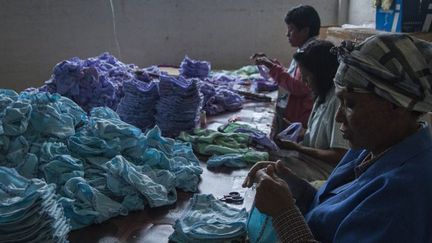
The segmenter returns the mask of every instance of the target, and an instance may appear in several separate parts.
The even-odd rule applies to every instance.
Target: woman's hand
[[[251,61],[252,59],[256,65],[263,65],[270,69],[275,65],[276,65],[274,61],[270,60],[266,55],[267,54],[261,53],[256,53],[250,57]]]
[[[294,150],[298,151],[300,149],[301,145],[295,142],[288,140],[276,138],[275,141],[276,144],[282,149],[290,150]]]
[[[316,190],[310,183],[294,174],[293,172],[280,161],[279,161],[272,165],[277,175],[287,183],[291,191],[292,197],[296,199],[296,204],[303,213],[307,212],[311,203],[312,202],[316,192]]]
[[[285,211],[290,209],[295,206],[295,201],[291,192],[290,188],[286,182],[276,174],[276,169],[275,164],[270,164],[265,170],[265,172],[262,176],[257,186],[255,200],[255,205],[261,212],[271,216],[275,217],[279,215]]]
[[[277,162],[269,161],[261,161],[254,164],[254,165],[250,170],[242,185],[244,187],[251,187],[255,181],[256,183],[258,179],[262,173],[260,170],[264,169],[271,164],[273,164]]]

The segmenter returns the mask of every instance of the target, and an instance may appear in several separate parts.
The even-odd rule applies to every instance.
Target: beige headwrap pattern
[[[404,34],[381,34],[370,37],[361,43],[356,45],[351,42],[343,42],[341,46],[337,47],[332,51],[338,54],[340,65],[334,80],[337,87],[344,87],[354,92],[372,92],[400,106],[416,111],[423,112],[427,112],[432,110],[432,44]]]

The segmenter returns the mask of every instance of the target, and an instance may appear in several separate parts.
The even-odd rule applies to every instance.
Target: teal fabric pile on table
[[[15,168],[25,178],[39,178],[56,185],[56,192],[60,197],[59,202],[63,205],[66,217],[70,219],[73,230],[94,223],[98,223],[120,214],[124,215],[133,210],[172,204],[177,200],[175,188],[193,192],[197,190],[200,175],[202,170],[190,144],[162,137],[160,130],[156,127],[144,134],[141,130],[120,120],[119,116],[111,109],[99,107],[91,110],[89,115],[71,100],[56,94],[41,92],[23,92],[19,94],[10,90],[0,90],[0,166]]]
[[[67,236],[70,229],[70,225],[64,214],[63,209],[59,203],[55,194],[55,184],[47,184],[43,181],[38,179],[27,179],[18,174],[15,169],[0,166],[0,242],[63,242],[67,242]]]

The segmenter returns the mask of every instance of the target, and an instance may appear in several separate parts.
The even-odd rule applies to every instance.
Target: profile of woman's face
[[[368,93],[357,93],[349,92],[345,89],[336,88],[336,95],[340,101],[340,106],[336,114],[336,121],[342,124],[340,128],[344,138],[349,142],[351,148],[373,149],[385,144],[388,138],[388,125],[391,120],[389,117],[391,111],[389,103],[376,95]]]
[[[306,68],[300,64],[299,63],[299,68],[301,73],[302,81],[311,89],[314,94],[318,94],[317,78],[316,77],[313,73]]]

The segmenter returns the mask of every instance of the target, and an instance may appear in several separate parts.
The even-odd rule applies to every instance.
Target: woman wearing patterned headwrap
[[[257,174],[259,179],[255,201],[255,206],[263,212],[271,216],[279,239],[283,242],[372,242],[432,242],[432,137],[428,124],[417,121],[421,115],[432,110],[432,44],[401,34],[384,34],[372,37],[358,45],[347,43],[335,50],[340,60],[340,65],[335,78],[336,94],[341,103],[336,118],[342,125],[340,129],[349,143],[351,148],[319,191],[315,191],[306,183],[295,176],[278,162],[270,164],[263,170],[252,169],[245,183],[245,187],[251,185]],[[304,219],[298,208],[303,209]]]

